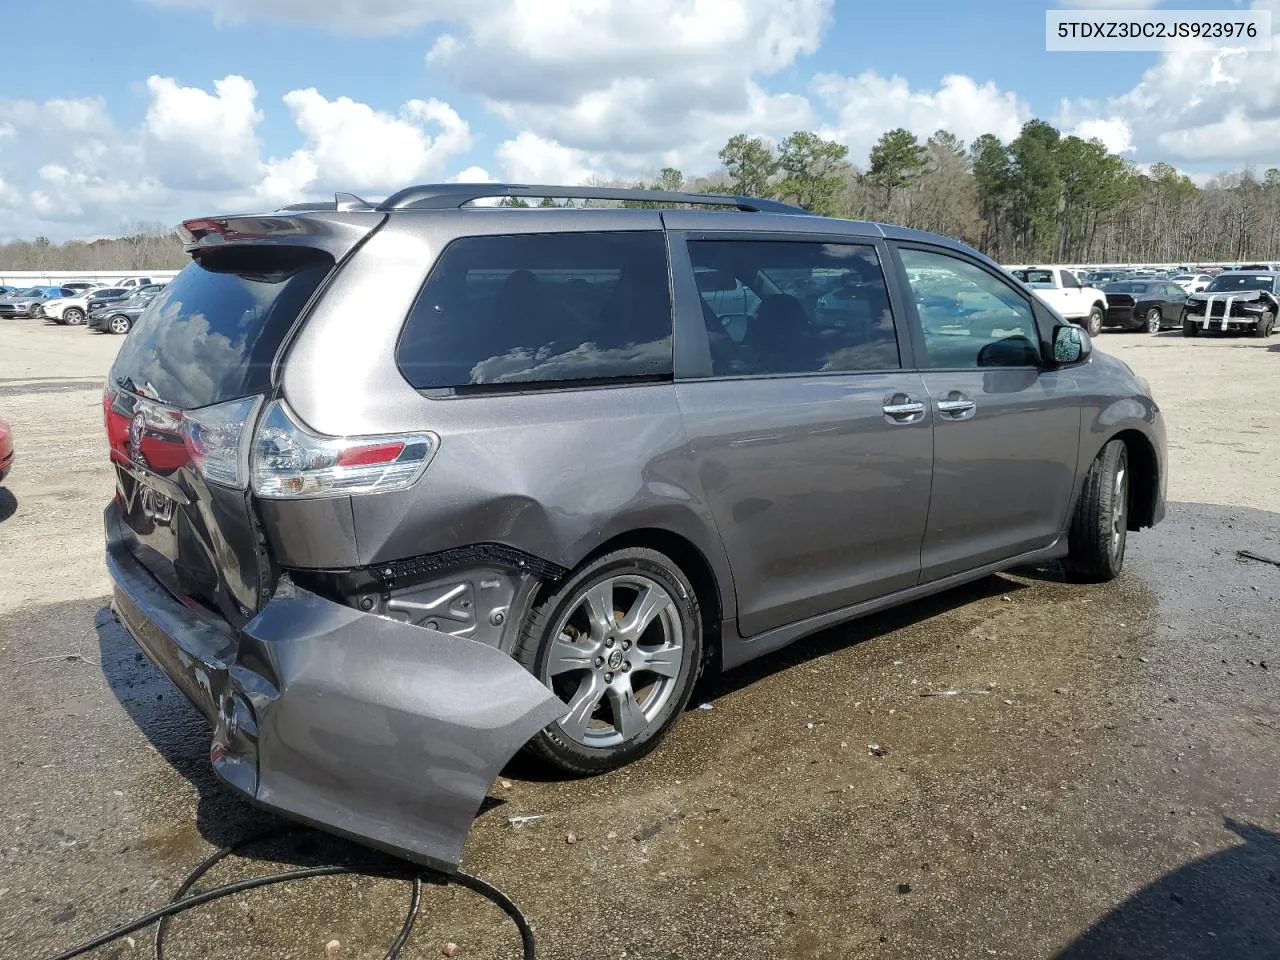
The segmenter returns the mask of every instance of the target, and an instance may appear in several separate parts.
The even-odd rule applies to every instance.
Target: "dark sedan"
[[[93,291],[87,303],[87,311],[91,313],[113,304],[127,299],[137,293],[136,288],[110,287]]]
[[[138,318],[159,292],[163,289],[163,285],[151,285],[140,289],[130,297],[105,304],[90,312],[88,322],[88,329],[122,335],[128,333]]]
[[[1176,328],[1181,326],[1186,307],[1187,293],[1176,284],[1166,280],[1126,280],[1107,284],[1103,289],[1108,304],[1104,325],[1156,333],[1166,328]]]

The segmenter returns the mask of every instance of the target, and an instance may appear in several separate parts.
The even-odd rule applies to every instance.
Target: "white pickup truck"
[[[1106,312],[1106,297],[1102,291],[1094,287],[1084,286],[1072,271],[1063,267],[1042,267],[1026,266],[1006,268],[1009,273],[1028,287],[1043,301],[1069,321],[1085,327],[1091,336],[1097,336],[1101,331]]]

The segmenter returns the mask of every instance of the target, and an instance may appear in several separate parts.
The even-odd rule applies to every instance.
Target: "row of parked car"
[[[87,325],[89,329],[121,335],[128,333],[144,309],[164,287],[165,283],[155,283],[148,277],[126,279],[114,285],[77,281],[55,286],[38,286],[20,289],[0,287],[0,318],[45,318],[57,324],[71,326]]]
[[[1181,329],[1184,336],[1191,337],[1210,332],[1242,332],[1265,338],[1274,331],[1280,309],[1280,263],[1238,265],[1218,271],[1217,276],[1136,271],[1098,271],[1081,280],[1080,271],[1064,266],[1005,268],[1065,318],[1086,328],[1093,337],[1106,328],[1158,333],[1166,328]]]

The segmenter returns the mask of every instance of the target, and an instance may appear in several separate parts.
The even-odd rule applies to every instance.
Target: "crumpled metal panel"
[[[564,713],[565,705],[510,657],[487,644],[374,616],[299,590],[297,597],[273,599],[243,630],[238,662],[266,679],[279,695],[256,703],[259,776],[256,799],[264,805],[447,871],[456,870],[469,829],[490,786],[506,762],[539,730]]]

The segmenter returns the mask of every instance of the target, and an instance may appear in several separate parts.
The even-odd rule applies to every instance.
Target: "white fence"
[[[158,282],[171,280],[179,272],[170,268],[162,270],[142,270],[97,272],[93,271],[0,271],[0,286],[17,287],[44,286],[53,286],[75,281],[99,282],[108,284],[128,278],[139,277],[146,277]]]

